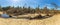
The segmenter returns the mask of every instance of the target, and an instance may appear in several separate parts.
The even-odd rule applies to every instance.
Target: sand
[[[54,15],[53,17],[44,19],[43,20],[39,19],[41,20],[32,20],[24,19],[20,19],[8,18],[0,18],[0,25],[60,25],[60,14],[56,14],[58,15]]]

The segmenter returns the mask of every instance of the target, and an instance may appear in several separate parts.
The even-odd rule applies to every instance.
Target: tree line
[[[8,15],[9,14],[13,14],[18,15],[26,14],[31,13],[29,14],[36,13],[42,13],[49,14],[53,14],[60,13],[60,10],[55,10],[59,7],[54,3],[51,4],[55,6],[55,8],[50,9],[46,7],[48,6],[46,6],[42,8],[39,7],[39,6],[35,8],[33,8],[29,6],[30,7],[26,7],[22,6],[24,7],[18,7],[20,6],[14,7],[15,6],[11,7],[12,6],[2,7],[0,5],[0,11],[6,11]]]

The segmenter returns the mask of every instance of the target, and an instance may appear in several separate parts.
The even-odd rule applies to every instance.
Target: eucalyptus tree
[[[55,15],[57,13],[57,9],[60,8],[56,3],[52,2],[51,4],[55,7],[54,10]]]

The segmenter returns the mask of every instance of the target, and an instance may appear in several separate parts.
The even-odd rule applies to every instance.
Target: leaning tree
[[[55,7],[54,10],[55,15],[57,12],[57,10],[59,7],[56,3],[52,2],[51,4]]]

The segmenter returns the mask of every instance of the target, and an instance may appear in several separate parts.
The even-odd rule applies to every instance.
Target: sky
[[[47,8],[51,8],[54,7],[50,4],[53,2],[57,4],[59,7],[60,5],[60,0],[0,0],[0,4],[2,7],[11,6],[29,6],[34,8],[38,6],[38,4],[41,8],[47,5],[49,7]]]

